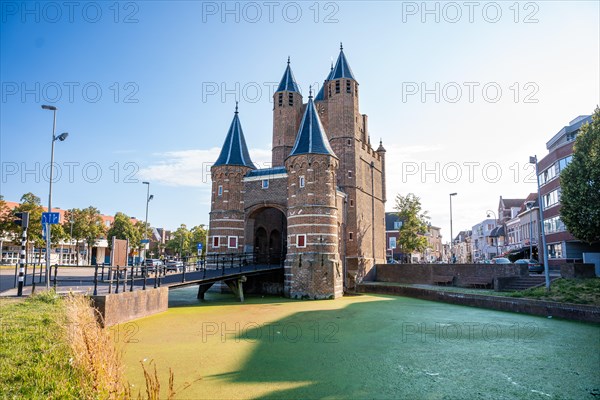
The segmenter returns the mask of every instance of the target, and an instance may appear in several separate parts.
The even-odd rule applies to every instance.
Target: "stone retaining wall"
[[[460,305],[492,309],[496,310],[530,314],[548,317],[548,316],[580,321],[600,323],[600,307],[587,305],[569,304],[537,300],[494,296],[449,292],[419,288],[369,282],[364,282],[356,289],[361,293],[368,293],[387,294],[411,297],[426,300],[443,302]]]
[[[155,288],[157,289],[139,290],[131,292],[125,292],[117,294],[110,294],[98,296],[92,296],[94,306],[100,313],[103,319],[102,324],[107,327],[162,312],[168,309],[168,287]]]

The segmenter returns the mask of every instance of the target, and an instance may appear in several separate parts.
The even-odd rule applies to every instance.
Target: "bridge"
[[[169,272],[169,267],[161,266],[155,268],[142,266],[115,267],[102,265],[79,267],[52,265],[49,275],[49,285],[54,288],[77,286],[81,288],[87,288],[95,296],[99,294],[115,294],[155,288],[166,287],[170,290],[193,285],[199,285],[198,298],[203,299],[206,292],[216,282],[223,281],[242,302],[244,299],[243,284],[248,277],[267,274],[282,270],[283,266],[284,255],[271,256],[267,254],[243,253],[226,253],[197,258],[191,258],[185,261],[182,266],[174,267],[176,272]],[[44,268],[40,266],[38,270],[34,264],[25,275],[25,286],[45,286]]]

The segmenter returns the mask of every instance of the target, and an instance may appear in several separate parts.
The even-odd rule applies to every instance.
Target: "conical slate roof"
[[[326,154],[336,157],[332,149],[331,148],[315,107],[311,92],[296,139],[294,146],[289,156],[304,154]]]
[[[328,78],[328,80],[333,80],[342,78],[346,78],[356,80],[353,75],[352,71],[346,58],[343,51],[343,47],[340,43],[340,53],[333,69]]]
[[[292,71],[290,65],[290,60],[288,56],[287,66],[283,76],[277,89],[277,92],[283,91],[296,92],[300,93],[299,88],[296,82]]]
[[[238,115],[238,108],[236,104],[235,114],[225,140],[223,147],[219,156],[213,166],[226,165],[240,165],[255,169],[257,168],[251,161],[241,125]]]

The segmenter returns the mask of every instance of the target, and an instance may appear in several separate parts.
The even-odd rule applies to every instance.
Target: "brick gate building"
[[[282,80],[274,94],[272,168],[257,169],[250,158],[237,109],[218,158],[211,169],[212,187],[208,254],[252,252],[259,261],[284,263],[284,295],[296,298],[328,298],[342,296],[344,288],[352,287],[368,273],[375,263],[385,262],[385,150],[381,143],[376,151],[371,146],[366,115],[359,113],[359,87],[340,45],[340,55],[316,97],[310,93],[305,104],[288,61]]]

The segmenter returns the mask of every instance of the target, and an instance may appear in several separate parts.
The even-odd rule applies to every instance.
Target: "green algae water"
[[[235,301],[231,295],[208,294],[205,302],[197,301],[195,287],[170,291],[170,309],[166,312],[114,328],[124,346],[127,377],[136,394],[144,381],[139,363],[157,363],[163,389],[167,387],[169,367],[174,371],[177,399],[253,399],[262,398],[285,399],[404,399],[591,399],[600,397],[600,326],[433,302],[409,298],[378,295],[351,296],[335,300],[313,301],[298,301],[275,297],[250,297],[242,304]],[[177,390],[187,383],[193,383],[184,390]]]

